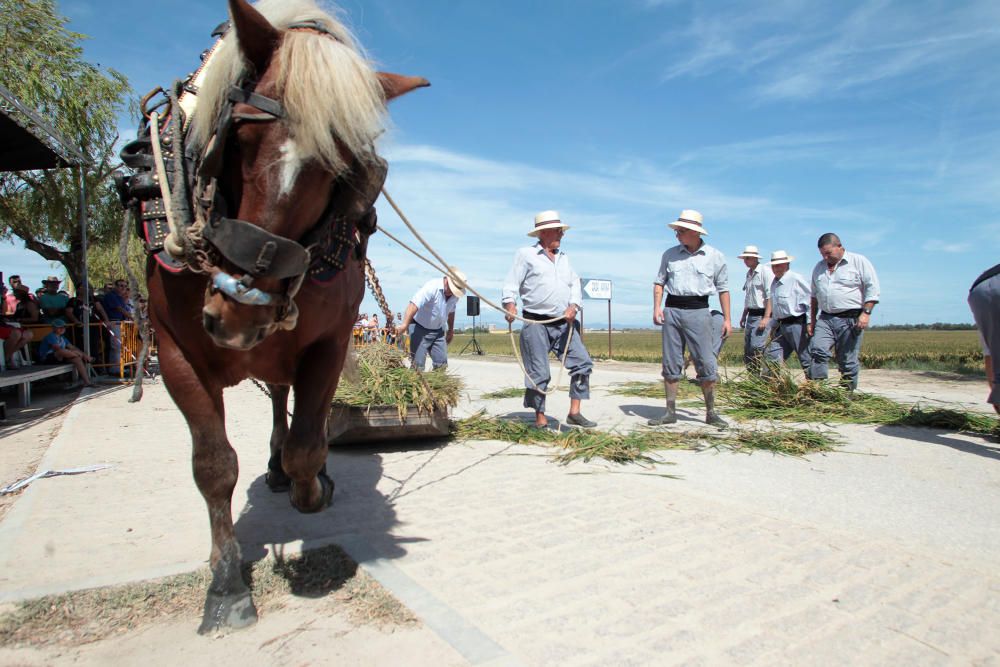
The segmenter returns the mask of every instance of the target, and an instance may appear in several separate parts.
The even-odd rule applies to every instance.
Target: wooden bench
[[[71,363],[51,365],[36,365],[14,369],[8,369],[0,374],[0,387],[17,385],[19,402],[20,407],[27,407],[31,401],[31,382],[42,379],[70,373],[73,381],[77,379],[78,375],[75,368]]]

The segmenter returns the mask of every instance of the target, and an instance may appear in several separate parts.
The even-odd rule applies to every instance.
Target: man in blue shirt
[[[808,379],[812,361],[809,352],[809,340],[806,329],[811,299],[810,284],[804,277],[790,269],[790,263],[794,258],[781,249],[772,252],[770,266],[774,276],[770,291],[770,301],[772,305],[772,313],[777,326],[774,331],[773,338],[767,350],[767,358],[773,362],[780,363],[787,360],[794,351]]]
[[[73,363],[85,387],[93,386],[91,382],[84,362],[90,363],[94,359],[74,346],[65,338],[66,328],[66,322],[59,317],[52,321],[53,330],[43,338],[39,346],[39,359],[41,363],[48,364]]]
[[[447,346],[453,340],[455,312],[458,300],[463,296],[466,285],[466,275],[455,267],[448,267],[453,277],[446,276],[428,281],[412,297],[401,322],[396,326],[397,335],[401,336],[406,333],[411,322],[415,325],[410,340],[410,351],[414,368],[424,371],[426,356],[430,354],[434,370],[447,365]]]
[[[837,234],[825,233],[819,239],[817,245],[823,259],[813,268],[811,284],[812,295],[809,334],[812,338],[809,349],[812,360],[809,378],[825,380],[828,376],[828,363],[834,347],[842,384],[852,390],[857,388],[860,368],[859,357],[864,330],[868,327],[872,310],[879,300],[879,283],[874,267],[865,256],[845,251]]]
[[[535,410],[535,426],[541,428],[548,426],[545,410],[547,387],[551,377],[548,354],[553,353],[564,359],[571,376],[569,413],[565,423],[585,428],[596,427],[596,423],[584,417],[580,411],[582,399],[589,399],[589,379],[594,365],[581,339],[581,328],[575,317],[581,309],[582,295],[580,279],[573,269],[567,256],[561,249],[561,240],[568,226],[562,222],[558,211],[548,210],[535,215],[534,227],[527,236],[538,238],[538,243],[518,250],[503,286],[502,299],[507,321],[512,323],[517,315],[516,299],[520,297],[523,307],[522,317],[530,321],[521,326],[520,349],[526,372],[524,406]]]

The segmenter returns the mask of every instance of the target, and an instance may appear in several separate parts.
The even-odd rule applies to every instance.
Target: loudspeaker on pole
[[[480,297],[472,295],[467,295],[467,316],[480,316]]]

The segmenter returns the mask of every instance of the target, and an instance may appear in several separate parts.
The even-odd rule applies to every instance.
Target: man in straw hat
[[[760,263],[760,256],[757,246],[747,245],[742,253],[736,256],[742,260],[748,269],[744,286],[744,307],[739,325],[744,329],[744,363],[750,372],[759,372],[768,334],[768,327],[772,314],[772,305],[770,297],[771,282],[774,277],[768,267]]]
[[[800,274],[790,270],[790,263],[794,258],[781,249],[771,253],[770,267],[774,275],[770,292],[773,315],[778,325],[766,353],[768,360],[778,363],[788,360],[793,351],[797,356],[802,368],[808,378],[811,362],[807,329],[807,317],[810,307],[811,295],[809,282]]]
[[[704,242],[702,236],[707,235],[700,212],[693,210],[683,210],[675,222],[668,224],[675,231],[679,244],[664,252],[653,289],[654,302],[653,323],[662,326],[663,374],[666,394],[666,411],[664,416],[647,421],[652,426],[676,423],[676,401],[679,380],[683,377],[685,347],[690,350],[706,402],[706,423],[723,429],[728,425],[715,411],[715,386],[718,379],[717,362],[713,347],[712,317],[708,307],[709,295],[718,292],[723,315],[722,338],[728,337],[731,330],[730,303],[727,263],[722,253]],[[666,310],[662,307],[664,291],[667,295]]]
[[[814,267],[811,280],[812,295],[809,334],[812,338],[809,349],[812,360],[809,378],[825,380],[828,376],[828,363],[834,347],[842,384],[852,390],[857,388],[860,367],[858,359],[864,330],[868,327],[872,311],[879,298],[879,282],[873,265],[865,256],[845,251],[837,234],[827,233],[818,238],[817,246],[823,259]]]
[[[1000,363],[995,361],[995,357],[1000,354],[1000,263],[980,275],[973,283],[968,298],[968,302],[981,337],[987,378],[990,390],[987,401],[993,405],[995,411],[1000,415]]]
[[[503,284],[502,300],[508,322],[513,322],[516,316],[516,300],[519,296],[523,306],[522,317],[531,322],[525,322],[520,334],[520,348],[526,372],[524,406],[535,410],[535,426],[546,428],[549,422],[545,416],[546,388],[550,380],[549,354],[553,352],[565,360],[566,367],[571,375],[570,390],[570,409],[565,423],[584,428],[597,426],[580,413],[581,400],[589,398],[589,378],[593,368],[593,363],[581,339],[581,328],[575,317],[581,309],[582,295],[580,279],[572,267],[568,257],[561,249],[561,240],[568,225],[562,222],[558,211],[548,210],[535,215],[534,227],[527,235],[539,239],[535,245],[518,249],[513,264]]]
[[[464,295],[467,283],[466,275],[456,267],[452,266],[449,270],[451,274],[427,282],[415,293],[408,304],[402,320],[396,327],[397,336],[403,337],[412,321],[415,325],[410,340],[410,352],[414,368],[423,371],[425,367],[426,355],[430,354],[434,370],[447,365],[447,346],[453,340],[455,312],[457,303]]]
[[[69,296],[59,291],[60,279],[55,276],[50,276],[42,281],[44,290],[38,297],[39,306],[46,321],[50,322],[57,318],[64,318],[72,323],[77,323],[69,304]]]

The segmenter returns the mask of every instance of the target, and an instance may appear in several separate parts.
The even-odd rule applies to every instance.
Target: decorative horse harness
[[[226,202],[218,188],[227,141],[234,121],[269,122],[285,119],[285,110],[280,102],[253,92],[254,80],[231,87],[222,106],[211,137],[200,154],[184,143],[203,74],[228,31],[228,21],[212,31],[219,39],[210,50],[202,54],[202,66],[183,81],[177,81],[169,92],[156,88],[142,99],[143,120],[136,140],[126,145],[121,152],[122,161],[136,172],[132,175],[115,174],[117,190],[124,206],[135,214],[136,230],[146,249],[165,270],[175,273],[187,271],[212,275],[209,291],[217,291],[242,304],[277,307],[276,324],[279,328],[294,329],[298,311],[293,300],[306,277],[317,283],[328,283],[344,268],[352,251],[360,262],[364,260],[369,237],[378,229],[374,205],[388,172],[386,162],[373,153],[366,162],[356,158],[349,172],[339,178],[320,220],[298,241],[275,235],[250,222],[226,216]],[[285,280],[284,293],[265,292],[252,286],[257,278]],[[289,30],[312,30],[337,38],[316,22],[289,25]],[[244,272],[240,280],[219,268],[222,258]],[[240,114],[233,111],[235,103],[248,104],[261,112],[256,114]],[[150,101],[162,92],[165,97],[149,109]]]

